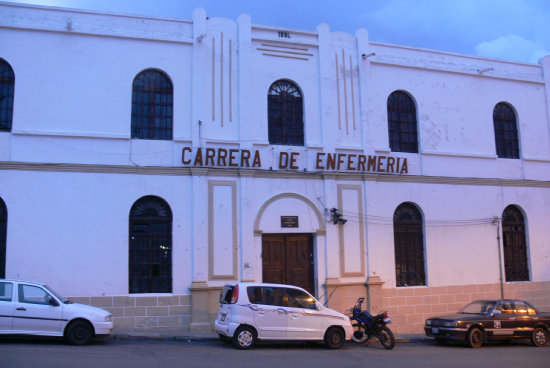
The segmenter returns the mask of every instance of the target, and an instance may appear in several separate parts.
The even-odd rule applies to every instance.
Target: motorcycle
[[[356,305],[348,311],[352,325],[354,328],[354,333],[352,337],[352,340],[358,343],[366,344],[377,339],[385,349],[393,349],[395,345],[395,339],[393,333],[386,325],[391,323],[391,318],[388,316],[386,311],[381,312],[376,315],[372,315],[367,311],[362,311],[361,308],[364,298],[360,297],[357,301]]]

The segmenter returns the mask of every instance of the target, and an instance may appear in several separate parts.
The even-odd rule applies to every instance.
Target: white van
[[[238,349],[247,349],[253,346],[257,340],[289,340],[324,341],[327,347],[334,349],[342,347],[345,341],[351,339],[353,332],[349,317],[343,314],[322,306],[316,299],[303,289],[292,285],[257,283],[232,283],[224,286],[220,296],[219,310],[215,325],[215,329],[222,341],[228,343],[233,343]]]

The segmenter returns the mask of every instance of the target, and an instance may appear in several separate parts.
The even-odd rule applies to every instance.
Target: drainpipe
[[[503,279],[502,262],[501,246],[500,227],[500,220],[498,217],[494,217],[493,222],[493,223],[497,225],[497,237],[498,253],[499,267],[500,289],[501,299],[504,299]]]

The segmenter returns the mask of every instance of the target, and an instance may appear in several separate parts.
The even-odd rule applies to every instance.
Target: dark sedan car
[[[492,340],[530,339],[535,346],[546,346],[548,333],[550,326],[550,313],[541,313],[527,302],[519,300],[502,299],[500,300],[480,300],[470,303],[456,314],[429,318],[425,324],[425,332],[427,337],[435,337],[436,341],[442,343],[448,341],[465,341],[471,348],[480,348],[484,342]]]

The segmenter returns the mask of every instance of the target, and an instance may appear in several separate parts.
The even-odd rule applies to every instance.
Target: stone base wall
[[[175,336],[181,335],[182,333],[190,330],[192,316],[191,299],[191,295],[172,295],[168,296],[113,296],[91,297],[70,297],[69,300],[79,303],[91,305],[105,309],[112,313],[114,325],[113,334],[124,335],[144,335],[144,336],[173,334]]]
[[[197,282],[192,284],[190,289],[192,293],[192,316],[190,326],[190,331],[195,332],[208,332],[214,330],[214,323],[217,317],[218,312],[220,295],[222,288],[220,287],[210,287],[204,282]]]
[[[326,295],[328,299],[327,307],[338,311],[342,313],[345,313],[353,307],[359,297],[365,297],[365,302],[362,309],[366,309],[367,291],[366,287],[364,283],[359,284],[346,284],[334,285],[326,284],[327,290]],[[325,300],[319,300],[323,303]]]
[[[345,285],[327,284],[329,298],[328,307],[344,313],[351,308],[359,297],[365,297],[366,301],[363,305],[363,309],[368,309],[372,314],[383,310],[387,311],[392,320],[391,330],[397,334],[425,334],[423,330],[425,319],[437,315],[454,313],[470,302],[480,299],[499,299],[501,294],[500,284],[457,285],[438,287],[423,287],[383,288],[380,282],[369,280],[366,284]],[[545,282],[527,282],[509,283],[504,285],[504,298],[527,300],[540,310],[550,312],[550,281]]]
[[[370,279],[365,283],[352,283],[348,284],[333,282],[327,284],[328,307],[344,313],[354,305],[358,297],[365,297],[364,309],[368,309],[372,314],[386,309],[392,320],[391,330],[397,334],[422,334],[425,319],[435,315],[454,313],[471,301],[482,299],[500,299],[500,284],[458,285],[435,287],[383,288],[383,284],[378,278]],[[216,319],[220,287],[192,287],[192,295],[150,296],[126,296],[74,297],[69,299],[75,302],[96,306],[110,311],[113,315],[114,325],[113,334],[150,336],[170,334],[176,336],[186,332],[204,332],[213,330],[213,321]],[[545,282],[523,282],[504,284],[504,298],[527,300],[540,310],[550,312],[550,281]]]
[[[362,309],[367,310],[372,313],[385,309],[382,297],[382,287],[383,283],[379,277],[375,276],[368,278],[367,282],[359,283],[353,283],[337,282],[330,280],[325,285],[327,289],[326,295],[328,299],[327,306],[342,313],[347,313],[356,303],[358,298],[361,297],[366,298],[362,305]]]
[[[382,289],[382,303],[392,319],[393,324],[391,326],[392,331],[399,334],[424,334],[423,328],[425,319],[435,315],[448,314],[454,313],[470,302],[480,299],[497,299],[501,297],[500,284],[459,285],[436,287],[417,287]],[[550,282],[522,282],[504,284],[504,298],[527,300],[540,310],[550,311]]]

